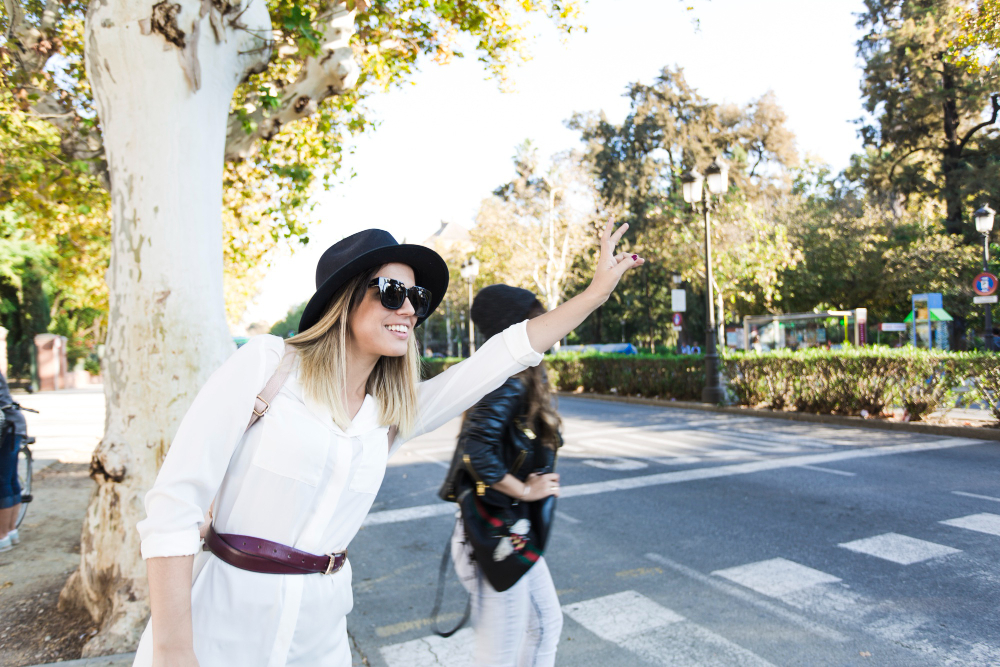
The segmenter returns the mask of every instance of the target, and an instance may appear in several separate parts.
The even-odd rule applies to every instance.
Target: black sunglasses
[[[430,291],[424,288],[416,286],[408,288],[397,280],[379,277],[371,280],[368,286],[378,288],[380,295],[381,306],[391,310],[399,309],[408,297],[418,319],[426,316],[429,311],[432,295]]]

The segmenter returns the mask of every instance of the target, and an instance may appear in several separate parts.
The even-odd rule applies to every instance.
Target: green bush
[[[865,411],[874,417],[896,406],[904,407],[914,422],[941,407],[977,402],[988,405],[1000,420],[1000,355],[981,353],[956,353],[876,346],[835,350],[815,349],[761,353],[727,352],[720,361],[732,402],[741,405],[817,413],[858,415]],[[699,400],[704,382],[704,357],[700,355],[625,355],[590,353],[562,353],[545,357],[552,388],[569,392],[579,391],[680,400]],[[432,377],[462,359],[424,359],[425,377]]]
[[[863,347],[834,350],[777,351],[764,354],[752,353],[728,353],[724,362],[729,388],[738,404],[779,409],[791,408],[807,412],[858,415],[863,410],[876,416],[895,404],[904,407],[914,421],[943,405],[954,405],[959,387],[981,367],[996,362],[992,356],[968,353],[933,352],[908,348]]]
[[[551,386],[561,391],[580,391],[683,400],[698,400],[704,383],[704,365],[702,356],[686,355],[633,355],[582,353],[563,353],[545,357]]]

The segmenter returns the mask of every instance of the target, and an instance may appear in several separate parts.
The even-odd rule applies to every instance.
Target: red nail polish
[[[633,260],[637,260],[638,259],[638,255],[634,254],[633,253],[632,258]]]

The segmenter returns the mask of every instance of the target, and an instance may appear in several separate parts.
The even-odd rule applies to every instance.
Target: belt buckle
[[[322,574],[327,575],[333,574],[335,573],[333,569],[338,555],[343,554],[346,562],[347,553],[347,549],[342,552],[335,552],[328,554],[329,558],[329,562],[325,572]]]

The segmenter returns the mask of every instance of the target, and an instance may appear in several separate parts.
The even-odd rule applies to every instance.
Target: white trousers
[[[474,664],[478,667],[553,667],[563,621],[561,610],[550,572],[543,556],[512,588],[502,592],[495,591],[471,557],[471,548],[465,543],[464,528],[459,518],[452,540],[452,554],[457,575],[472,597],[472,621],[475,632],[475,655]]]

